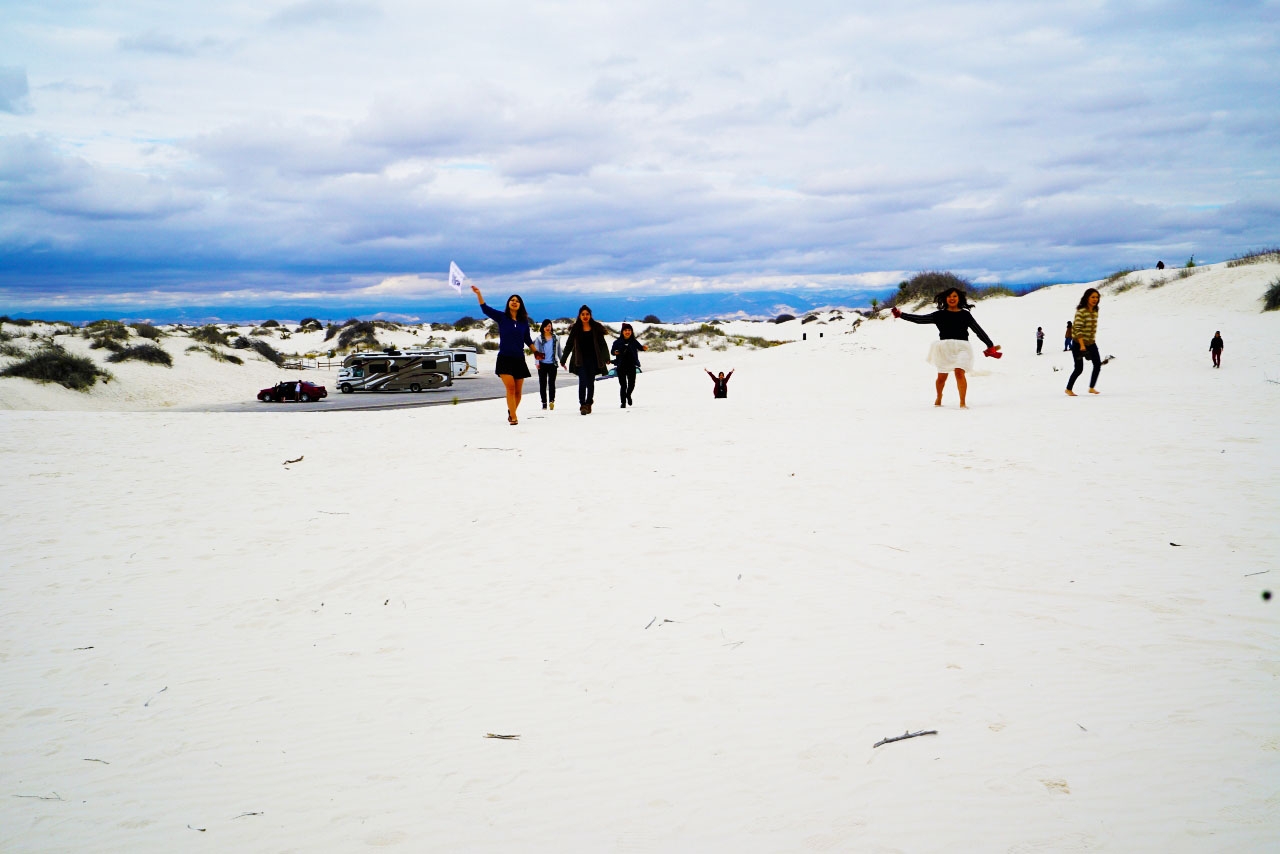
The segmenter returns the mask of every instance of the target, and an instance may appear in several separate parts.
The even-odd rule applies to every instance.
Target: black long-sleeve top
[[[993,342],[968,311],[963,309],[958,311],[939,310],[926,315],[902,313],[900,317],[911,322],[921,324],[931,324],[937,326],[940,340],[968,340],[968,330],[972,329],[979,339],[989,347],[994,346]]]

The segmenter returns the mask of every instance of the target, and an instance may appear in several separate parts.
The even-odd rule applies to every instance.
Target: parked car
[[[327,397],[327,390],[323,385],[319,385],[306,381],[291,380],[279,382],[274,386],[261,390],[257,396],[259,401],[270,402],[293,401],[309,402]]]

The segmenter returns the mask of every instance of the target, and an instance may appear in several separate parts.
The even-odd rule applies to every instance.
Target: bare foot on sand
[[[935,400],[934,406],[936,407],[940,407],[942,406],[942,402],[941,397],[940,397]]]
[[[959,406],[960,409],[968,409],[967,405],[963,403],[962,402]]]
[[[1100,394],[1100,392],[1093,388],[1091,388],[1088,390],[1090,394]]]
[[[1065,393],[1069,396],[1078,396],[1071,390],[1066,388]]]

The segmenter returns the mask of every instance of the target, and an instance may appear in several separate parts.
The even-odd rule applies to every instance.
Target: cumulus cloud
[[[20,67],[0,66],[0,112],[15,113],[23,113],[29,111],[28,97],[29,91],[27,74],[25,68]]]

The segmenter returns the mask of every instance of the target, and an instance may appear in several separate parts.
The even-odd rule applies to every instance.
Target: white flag
[[[462,294],[463,286],[467,279],[466,276],[455,263],[451,261],[449,275],[449,282],[458,294]]]

